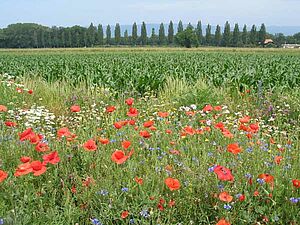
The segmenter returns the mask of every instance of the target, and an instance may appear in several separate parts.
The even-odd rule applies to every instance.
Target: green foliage
[[[119,23],[117,23],[115,27],[115,44],[120,45],[121,43],[121,31]]]
[[[215,45],[217,46],[221,46],[222,41],[222,37],[221,28],[219,25],[217,25],[215,33]]]
[[[159,32],[159,34],[158,39],[159,37],[158,42],[159,40],[159,45],[164,45],[166,41],[166,39],[164,25],[162,22],[160,25]]]
[[[203,43],[203,39],[202,24],[200,20],[199,20],[197,24],[196,31],[196,33],[199,45],[202,45]]]
[[[237,47],[241,45],[240,39],[240,35],[239,26],[236,22],[233,32],[232,39],[232,46]]]
[[[169,44],[173,44],[174,42],[174,30],[173,23],[174,22],[170,21],[168,29],[168,42]]]
[[[111,26],[109,25],[107,25],[106,30],[106,44],[110,45],[111,43],[112,45],[111,32]]]
[[[227,21],[225,25],[223,36],[223,46],[227,47],[230,46],[231,40],[231,34],[230,25],[228,21]]]
[[[187,48],[191,48],[193,44],[194,45],[197,46],[198,44],[197,36],[195,31],[194,31],[192,26],[187,26],[187,28],[183,31],[176,34],[176,41],[178,44]]]
[[[145,22],[143,22],[141,28],[141,43],[142,45],[146,45],[147,43],[147,33],[146,26]]]
[[[137,25],[135,21],[132,27],[132,44],[135,45],[137,44],[138,37],[137,30]]]

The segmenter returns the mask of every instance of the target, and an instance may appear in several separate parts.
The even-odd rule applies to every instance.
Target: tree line
[[[237,23],[232,27],[227,20],[223,29],[218,24],[213,31],[212,27],[209,23],[204,29],[200,20],[194,28],[190,23],[184,28],[182,21],[178,23],[176,31],[174,25],[171,20],[165,31],[165,25],[161,23],[157,32],[153,27],[149,34],[144,21],[140,28],[141,32],[138,33],[138,27],[137,23],[132,24],[131,33],[126,29],[122,34],[119,22],[115,25],[113,31],[111,26],[107,25],[105,30],[101,24],[95,26],[92,22],[89,27],[76,26],[70,27],[49,27],[31,23],[20,23],[8,25],[7,28],[0,29],[0,48],[47,48],[70,47],[86,47],[119,45],[136,46],[143,46],[147,45],[156,46],[183,46],[187,47],[198,46],[212,46],[235,47],[256,47],[263,44],[266,38],[271,38],[274,42],[273,46],[279,46],[285,42],[292,43],[300,42],[300,33],[290,36],[285,36],[281,34],[272,35],[267,33],[266,27],[263,23],[259,28],[254,25],[248,28],[245,24],[241,30]]]

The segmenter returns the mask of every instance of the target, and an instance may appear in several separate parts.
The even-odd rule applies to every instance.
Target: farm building
[[[282,47],[285,48],[300,48],[300,44],[283,44]]]

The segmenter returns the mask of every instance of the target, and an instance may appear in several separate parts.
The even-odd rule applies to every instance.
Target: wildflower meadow
[[[223,225],[244,224],[300,224],[300,162],[299,154],[300,136],[299,115],[300,53],[293,51],[241,51],[234,54],[230,52],[164,50],[144,51],[106,50],[100,53],[85,51],[28,51],[0,52],[0,224],[79,224],[107,225],[112,224],[194,225],[203,224]]]

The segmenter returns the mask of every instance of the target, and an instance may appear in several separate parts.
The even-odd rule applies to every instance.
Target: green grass
[[[0,184],[0,219],[4,218],[4,224],[92,224],[91,218],[97,218],[104,224],[130,224],[130,218],[137,224],[215,224],[223,217],[232,224],[264,224],[267,219],[270,224],[299,224],[299,203],[292,203],[290,198],[300,198],[300,191],[292,183],[292,179],[300,179],[299,149],[300,145],[299,90],[294,86],[285,86],[292,73],[298,80],[298,56],[288,53],[232,53],[216,51],[206,53],[199,51],[157,50],[153,52],[121,50],[109,50],[87,53],[88,50],[54,52],[30,50],[24,52],[0,53],[0,71],[18,75],[10,86],[9,79],[0,76],[0,105],[6,105],[9,112],[0,112],[0,169],[8,173],[8,177]],[[42,156],[56,150],[61,160],[57,165],[48,164],[46,172],[40,176],[26,175],[19,177],[13,176],[22,156],[28,156],[35,160],[43,160]],[[28,141],[20,142],[18,135],[28,127],[32,127],[34,132],[44,135],[50,148],[48,152],[42,153],[35,150],[35,145]],[[124,101],[130,97],[135,98],[133,107],[139,110],[135,125],[127,125],[118,130],[112,125],[117,121],[132,119],[126,115],[129,108]],[[221,181],[208,169],[215,165],[221,165],[230,169],[234,177],[234,182]],[[246,115],[251,116],[251,120],[246,126],[257,123],[260,127],[257,133],[250,132],[251,138],[239,129],[239,119]],[[134,153],[125,163],[118,165],[112,161],[111,156],[116,149],[127,152],[134,148]],[[72,141],[57,138],[57,130],[67,126],[77,137]],[[164,182],[167,177],[179,179],[181,186],[179,190],[170,191]],[[88,139],[95,139],[98,149],[91,152],[84,150],[83,145]],[[227,152],[227,144],[238,143],[243,151],[237,155]],[[221,121],[234,137],[227,139],[215,125]],[[274,176],[274,182],[259,184],[258,176],[266,173]],[[202,110],[206,104],[222,106],[222,110],[203,114]],[[222,191],[227,191],[234,199],[229,203],[222,202],[218,196]],[[193,127],[200,134],[182,135],[187,125]],[[143,122],[154,119],[156,130],[143,127]],[[82,112],[70,113],[70,107],[75,104],[80,105]],[[258,87],[253,80],[263,79],[271,84]],[[152,133],[149,139],[142,138],[139,133],[142,129]],[[130,140],[131,147],[126,151],[121,144],[123,140]],[[17,127],[12,128],[5,126],[6,121],[17,121]],[[110,139],[110,143],[106,145],[100,144],[99,137]],[[168,118],[159,118],[157,112],[169,112]],[[116,111],[109,113],[105,111],[107,106],[116,106]],[[87,187],[82,184],[89,176],[93,181]],[[111,79],[112,84],[100,79],[104,74]],[[125,219],[121,219],[121,213],[127,209],[129,216]],[[23,83],[21,94],[16,91],[17,84]],[[135,177],[144,178],[141,186],[135,181]],[[277,156],[283,156],[279,165],[273,160]],[[238,200],[237,194],[245,194],[245,201]],[[244,175],[252,174],[252,185]],[[225,74],[222,79],[233,79],[224,83],[218,80]],[[170,200],[176,201],[173,207],[167,206]],[[150,215],[146,218],[140,214],[143,210]],[[180,155],[172,154],[171,149],[180,151]],[[81,79],[76,79],[80,73],[86,73]],[[158,207],[159,203],[165,208],[162,212]],[[191,116],[185,113],[188,106]],[[33,94],[26,93],[32,88]],[[254,196],[255,191],[259,192],[258,196]],[[198,109],[192,109],[194,103]],[[249,79],[250,71],[254,74]],[[168,135],[165,130],[172,130]],[[199,70],[208,73],[203,75]]]

